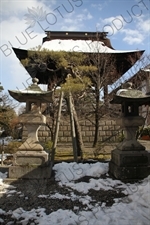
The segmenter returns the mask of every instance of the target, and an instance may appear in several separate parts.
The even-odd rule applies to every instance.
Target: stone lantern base
[[[39,166],[35,165],[29,165],[27,166],[11,166],[9,170],[9,178],[12,179],[49,179],[51,176],[50,169],[50,165],[49,168],[46,164],[46,166],[42,165]]]
[[[49,179],[51,176],[50,167],[51,169],[50,165],[44,164],[46,165],[42,164],[44,165],[25,165],[15,166],[11,166],[9,169],[9,179]]]
[[[47,153],[44,151],[19,151],[13,155],[13,164],[10,168],[9,166],[9,172],[8,177],[12,179],[18,179],[16,178],[27,179],[31,179],[29,178],[37,179],[41,179],[50,178],[51,176],[51,170],[50,163],[48,160],[48,153]]]
[[[146,150],[138,151],[122,151],[118,149],[116,149],[111,152],[111,160],[109,164],[109,173],[115,177],[116,178],[122,180],[134,180],[142,179],[148,176],[149,174],[148,163],[149,165],[149,155],[147,151]]]

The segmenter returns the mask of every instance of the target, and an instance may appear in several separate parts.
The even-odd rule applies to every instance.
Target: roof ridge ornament
[[[131,82],[126,82],[126,83],[122,85],[123,89],[132,89],[133,83]]]
[[[33,78],[32,79],[33,84],[38,85],[39,79],[35,77]]]

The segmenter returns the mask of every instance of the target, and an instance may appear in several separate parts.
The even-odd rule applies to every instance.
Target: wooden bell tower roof
[[[133,66],[140,58],[144,52],[144,50],[131,50],[127,51],[119,50],[115,50],[112,46],[110,41],[107,37],[107,32],[81,32],[75,31],[77,32],[67,31],[46,31],[47,36],[42,39],[43,44],[42,47],[50,50],[51,51],[64,51],[69,52],[72,47],[77,45],[80,46],[79,51],[85,54],[105,54],[105,58],[107,55],[108,57],[113,56],[114,60],[114,74],[112,74],[109,84],[113,83],[117,80]],[[39,79],[39,84],[48,84],[49,82],[53,82],[54,78],[52,73],[49,71],[53,68],[50,68],[52,64],[48,64],[48,69],[43,72],[42,68],[38,68],[35,65],[36,70],[32,67],[28,67],[24,66],[27,71],[33,79],[35,77]],[[20,61],[30,57],[28,54],[28,50],[23,49],[13,48],[14,51],[17,57]],[[58,71],[58,74],[55,75],[62,79],[61,71]],[[88,44],[86,44],[90,42],[90,48]],[[96,49],[98,45],[99,49]],[[39,50],[42,51],[42,48]]]

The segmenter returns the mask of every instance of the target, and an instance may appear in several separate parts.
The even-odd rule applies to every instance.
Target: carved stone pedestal
[[[37,133],[40,126],[46,122],[45,116],[41,114],[36,112],[37,113],[31,113],[23,114],[20,118],[20,122],[21,122],[26,126],[28,133],[28,137],[26,141],[20,146],[18,150],[13,156],[13,164],[14,165],[9,168],[9,178],[32,178],[37,179],[50,178],[51,175],[49,161],[48,157],[48,153],[45,152],[39,142]]]

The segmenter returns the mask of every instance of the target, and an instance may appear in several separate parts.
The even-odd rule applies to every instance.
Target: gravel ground
[[[23,180],[15,181],[10,184],[17,188],[11,190],[17,191],[12,194],[5,193],[1,196],[0,203],[0,209],[1,209],[7,212],[10,210],[14,210],[20,207],[27,211],[34,209],[40,208],[46,208],[46,214],[51,214],[49,213],[59,210],[57,209],[62,209],[66,210],[66,209],[74,211],[76,213],[81,210],[86,210],[87,206],[83,204],[79,199],[87,194],[83,194],[64,186],[62,187],[52,178],[48,180]],[[92,199],[90,203],[93,206],[98,203],[100,206],[103,202],[107,206],[111,206],[114,202],[114,198],[121,198],[125,196],[120,189],[105,191],[107,190],[101,190],[97,191],[90,188],[88,194]],[[71,192],[78,196],[77,200],[65,199],[49,198],[50,195],[56,194],[57,193],[67,196],[71,196]],[[10,221],[13,221],[12,225],[17,224],[21,224],[18,220],[12,219],[11,214],[9,215],[1,215],[1,217],[5,222],[1,224],[6,224]],[[89,182],[89,179],[94,178],[87,176],[82,178],[74,182]],[[38,195],[47,195],[48,197],[43,198],[39,198]],[[105,179],[104,175],[102,179]],[[29,224],[33,221],[31,221],[27,224]]]

